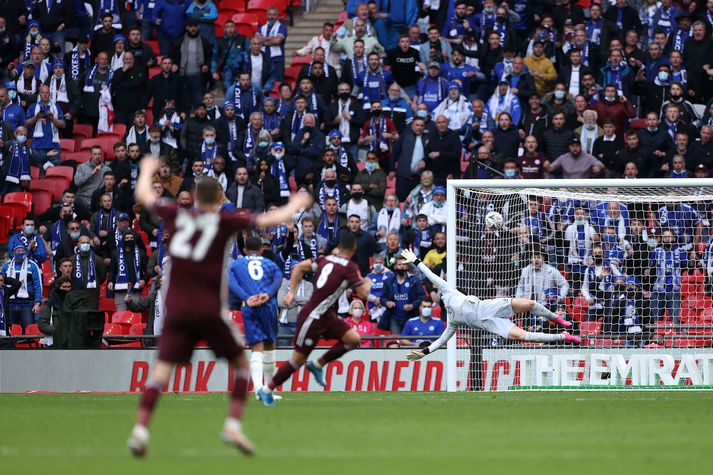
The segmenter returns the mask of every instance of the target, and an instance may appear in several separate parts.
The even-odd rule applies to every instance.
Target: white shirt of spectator
[[[412,174],[417,174],[419,170],[419,164],[424,158],[423,135],[419,135],[421,136],[416,136],[413,151],[411,163],[410,170]]]
[[[421,208],[420,213],[426,215],[428,219],[429,226],[438,225],[446,226],[447,215],[447,205],[440,207],[435,206],[435,201],[430,201]]]
[[[263,57],[261,54],[255,55],[250,54],[251,66],[251,84],[254,86],[258,85],[261,89],[262,85],[263,61]]]
[[[351,99],[347,99],[344,103],[340,98],[338,101],[338,113],[341,118],[339,125],[339,130],[342,135],[342,143],[350,143],[350,122],[344,119],[343,113],[345,110],[348,111],[351,103]]]
[[[570,77],[569,86],[569,93],[575,96],[579,95],[580,85],[580,72],[581,66],[574,66],[573,64]]]
[[[369,223],[369,204],[367,200],[362,198],[361,203],[356,203],[352,198],[347,204],[347,211],[346,215],[350,216],[354,214],[360,216],[361,220],[361,229],[366,232],[368,231]]]

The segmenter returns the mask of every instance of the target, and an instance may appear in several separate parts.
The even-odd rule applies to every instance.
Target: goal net
[[[448,182],[447,277],[462,293],[484,299],[505,297],[532,299],[575,323],[568,331],[582,337],[582,345],[511,342],[479,329],[461,328],[448,347],[449,390],[488,391],[531,389],[576,389],[713,388],[713,302],[710,276],[713,272],[713,241],[710,224],[713,214],[713,180],[616,180],[452,180]],[[559,333],[564,330],[532,314],[512,315],[513,322],[527,331]],[[483,217],[494,210],[505,218],[502,229],[487,229]]]

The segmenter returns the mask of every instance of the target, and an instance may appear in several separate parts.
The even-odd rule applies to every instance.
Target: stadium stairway
[[[344,11],[344,3],[340,0],[317,0],[317,6],[313,11],[304,13],[303,17],[295,17],[293,26],[288,29],[288,35],[285,46],[287,55],[287,65],[289,66],[292,62],[292,52],[302,47],[313,37],[321,33],[323,23],[329,21],[336,23],[340,13]]]

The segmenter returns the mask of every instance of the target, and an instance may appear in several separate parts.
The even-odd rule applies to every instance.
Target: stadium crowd
[[[316,203],[279,228],[262,230],[263,254],[274,259],[285,276],[277,298],[281,343],[290,340],[299,307],[311,295],[312,283],[306,277],[292,307],[282,307],[291,268],[300,260],[331,252],[342,233],[353,233],[359,242],[355,261],[375,283],[367,302],[353,301],[346,290],[338,309],[362,335],[402,334],[402,345],[417,345],[419,336],[439,334],[443,330],[438,294],[401,260],[398,252],[408,246],[436,273],[445,273],[446,221],[446,180],[459,177],[514,180],[525,178],[709,177],[713,162],[713,1],[619,0],[609,2],[561,0],[436,0],[348,1],[337,23],[327,23],[298,51],[284,49],[289,29],[281,2],[259,9],[260,25],[235,23],[223,12],[244,11],[247,2],[203,0],[0,0],[0,180],[5,211],[21,192],[33,193],[33,210],[9,221],[8,261],[2,266],[0,332],[37,325],[48,345],[76,347],[77,327],[66,322],[81,313],[90,327],[94,312],[131,310],[148,314],[138,332],[160,334],[162,315],[162,277],[169,265],[164,248],[170,238],[158,218],[133,203],[139,161],[159,157],[160,169],[154,180],[154,191],[190,208],[194,183],[206,176],[216,178],[225,190],[225,210],[263,211],[284,203],[292,193],[311,193]],[[504,230],[520,250],[506,261],[519,263],[490,275],[478,272],[478,297],[524,296],[571,314],[573,299],[583,304],[585,321],[603,320],[606,332],[627,334],[627,344],[644,345],[651,341],[633,337],[663,318],[681,323],[683,277],[713,273],[709,206],[665,203],[642,206],[532,198],[523,211],[509,214],[496,204],[507,220]],[[482,262],[495,257],[493,232],[481,228],[472,237]],[[231,258],[240,259],[245,236],[238,236]],[[46,193],[54,199],[43,207],[40,197]],[[231,294],[231,309],[243,304]]]

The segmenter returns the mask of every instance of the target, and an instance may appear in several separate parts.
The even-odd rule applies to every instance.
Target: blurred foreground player
[[[417,257],[411,250],[405,249],[400,252],[406,262],[415,264],[425,277],[435,285],[442,293],[442,300],[446,307],[448,320],[446,329],[438,339],[429,346],[421,350],[412,350],[406,357],[410,360],[417,360],[438,349],[455,335],[458,326],[464,326],[482,329],[506,339],[530,342],[557,342],[561,341],[581,344],[581,338],[564,332],[560,334],[548,334],[536,332],[528,332],[515,325],[509,318],[513,314],[531,312],[562,326],[569,328],[572,324],[535,301],[518,298],[503,298],[483,300],[473,296],[466,296],[451,286],[444,280],[436,275],[426,266]]]
[[[351,286],[358,297],[366,301],[371,289],[372,281],[361,276],[358,265],[351,260],[357,249],[356,237],[351,233],[342,233],[336,252],[331,255],[303,261],[296,265],[292,271],[289,291],[284,298],[284,304],[290,307],[305,273],[316,271],[312,296],[299,313],[296,329],[294,343],[295,350],[287,364],[281,366],[267,386],[260,389],[258,395],[266,406],[274,405],[273,390],[282,384],[304,364],[320,338],[340,340],[320,358],[307,364],[307,368],[321,386],[325,386],[323,369],[326,364],[337,359],[360,344],[360,335],[336,314],[334,307],[344,290]]]
[[[161,390],[168,383],[173,365],[189,363],[196,341],[206,340],[218,358],[226,358],[236,370],[228,416],[222,430],[223,440],[246,454],[254,453],[254,446],[243,433],[240,421],[246,397],[250,376],[248,360],[227,322],[227,312],[222,297],[225,289],[223,265],[232,236],[237,232],[252,227],[271,227],[288,220],[300,209],[311,207],[311,201],[306,194],[295,195],[288,205],[263,215],[256,215],[219,212],[223,189],[216,180],[207,177],[197,183],[195,195],[195,209],[180,209],[174,201],[157,197],[152,189],[152,178],[158,170],[158,159],[147,155],[142,161],[136,192],[137,202],[160,216],[172,238],[167,248],[172,263],[165,303],[165,322],[159,341],[159,356],[151,378],[142,395],[135,425],[127,442],[133,456],[141,457],[146,454],[149,439],[148,424]]]

